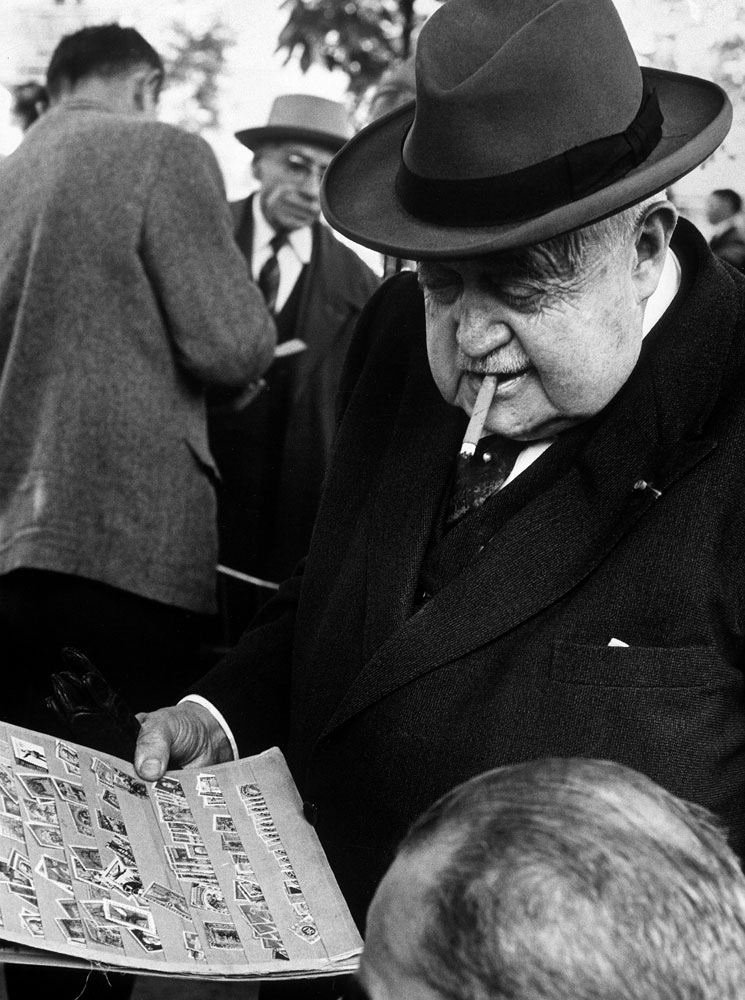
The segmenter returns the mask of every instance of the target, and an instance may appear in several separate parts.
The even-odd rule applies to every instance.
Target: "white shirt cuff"
[[[232,752],[234,760],[239,760],[239,754],[237,745],[231,730],[224,717],[214,705],[206,699],[196,694],[190,694],[181,699],[180,704],[184,702],[190,701],[200,705],[209,711],[218,723],[225,733],[229,742]]]

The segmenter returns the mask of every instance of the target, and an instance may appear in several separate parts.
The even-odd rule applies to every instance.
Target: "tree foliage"
[[[315,63],[331,70],[341,70],[349,76],[351,93],[358,98],[389,67],[407,58],[411,52],[412,40],[424,17],[415,11],[415,0],[283,0],[282,9],[288,10],[288,20],[279,37],[277,50],[285,54],[285,64],[295,57],[304,73]]]
[[[219,80],[226,64],[226,50],[234,43],[228,27],[217,19],[202,30],[195,30],[180,21],[171,24],[172,40],[166,60],[169,85],[174,85],[185,91],[183,117],[179,124],[196,129],[215,127],[219,124]]]

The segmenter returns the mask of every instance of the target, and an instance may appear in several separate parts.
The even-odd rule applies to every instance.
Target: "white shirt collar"
[[[253,252],[255,262],[258,257],[267,258],[270,254],[270,242],[276,232],[265,218],[261,209],[259,192],[257,192],[252,203],[254,230]],[[288,234],[286,247],[290,248],[301,264],[307,264],[310,260],[312,252],[312,228],[304,227]]]
[[[681,268],[677,257],[673,251],[669,249],[666,256],[661,276],[656,289],[650,297],[647,302],[643,317],[642,336],[646,335],[664,314],[672,302],[680,286],[681,280]]]

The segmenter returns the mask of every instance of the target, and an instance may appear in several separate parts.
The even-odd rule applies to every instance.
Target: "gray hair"
[[[452,851],[425,896],[417,974],[447,1000],[741,1000],[745,995],[745,877],[710,812],[663,791],[654,782],[618,764],[580,759],[547,759],[490,771],[454,789],[435,804],[414,825],[398,851],[402,857],[444,837],[452,841]]]

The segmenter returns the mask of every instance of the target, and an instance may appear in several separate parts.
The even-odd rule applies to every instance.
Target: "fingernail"
[[[163,770],[160,761],[156,758],[148,758],[141,764],[140,773],[145,779],[152,780],[157,780],[161,775]]]

